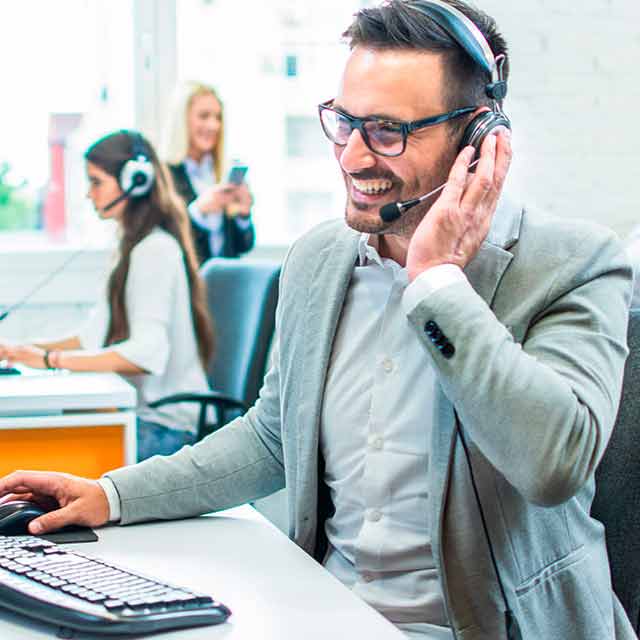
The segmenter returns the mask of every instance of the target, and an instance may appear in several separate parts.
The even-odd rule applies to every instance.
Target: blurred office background
[[[18,299],[81,246],[87,249],[24,308],[11,315],[0,326],[0,335],[11,338],[55,334],[70,328],[97,297],[96,279],[105,268],[113,242],[113,229],[97,219],[85,197],[86,186],[82,154],[87,145],[102,134],[117,128],[138,128],[159,144],[175,84],[183,80],[199,80],[216,86],[225,104],[227,153],[249,164],[248,179],[255,197],[256,255],[282,256],[291,241],[320,221],[343,215],[343,186],[334,158],[317,122],[316,104],[335,95],[347,49],[339,37],[356,9],[376,3],[366,0],[159,0],[6,0],[0,7],[3,36],[0,42],[2,97],[0,104],[0,311]],[[636,0],[585,0],[578,4],[544,0],[478,0],[478,4],[496,17],[510,44],[512,72],[507,110],[514,122],[515,159],[508,187],[531,204],[560,215],[597,220],[625,237],[640,218],[640,130],[635,119],[640,100],[640,3]]]

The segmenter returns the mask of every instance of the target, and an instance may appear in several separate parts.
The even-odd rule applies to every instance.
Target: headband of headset
[[[507,92],[507,85],[502,76],[502,60],[498,62],[482,32],[469,18],[456,8],[440,0],[418,0],[410,3],[411,7],[432,18],[474,61],[478,66],[486,71],[492,80],[485,88],[487,96],[499,104],[506,96]]]

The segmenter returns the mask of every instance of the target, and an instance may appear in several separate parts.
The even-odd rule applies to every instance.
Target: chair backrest
[[[216,350],[209,364],[208,373],[211,388],[233,397],[251,406],[255,401],[263,381],[269,349],[274,330],[280,268],[280,263],[243,259],[212,258],[202,266],[201,272],[206,285],[208,306],[214,321],[216,336]]]
[[[603,458],[596,472],[596,494],[592,507],[591,514],[605,525],[606,539],[610,562],[613,586],[627,613],[636,632],[640,631],[640,309],[631,309],[628,334],[629,357],[626,361],[620,406],[612,436]]]

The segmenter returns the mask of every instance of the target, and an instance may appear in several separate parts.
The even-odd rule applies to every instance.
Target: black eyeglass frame
[[[330,99],[318,105],[318,111],[322,128],[325,135],[331,142],[343,148],[347,143],[338,143],[328,133],[322,117],[322,111],[328,110],[338,114],[350,123],[352,133],[355,128],[359,131],[368,149],[375,154],[385,157],[396,157],[402,155],[406,149],[407,138],[412,133],[420,129],[440,124],[473,112],[477,110],[477,106],[464,107],[442,114],[410,122],[393,120],[372,116],[361,118],[354,117],[332,106],[335,99]],[[372,148],[365,126],[366,122],[375,122],[385,125],[399,127],[402,138],[402,149],[397,153],[383,153]]]

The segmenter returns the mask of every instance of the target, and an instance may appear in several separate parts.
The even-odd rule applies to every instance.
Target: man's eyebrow
[[[368,115],[364,118],[370,118],[377,119],[399,123],[406,122],[398,117],[396,117],[386,114],[373,113]],[[353,118],[357,118],[355,116],[345,109],[337,102],[334,101],[332,106],[337,109],[344,114]]]

